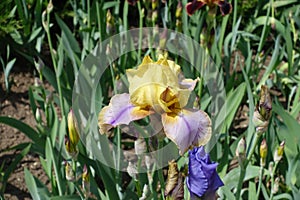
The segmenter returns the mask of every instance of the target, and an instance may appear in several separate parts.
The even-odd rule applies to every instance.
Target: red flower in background
[[[212,7],[217,6],[219,7],[221,12],[223,16],[228,14],[231,12],[232,8],[231,4],[229,2],[222,0],[193,0],[193,1],[188,3],[186,6],[186,8],[188,15],[191,15],[195,13],[195,11],[199,10],[201,8],[205,5],[209,6],[209,8],[214,8]]]

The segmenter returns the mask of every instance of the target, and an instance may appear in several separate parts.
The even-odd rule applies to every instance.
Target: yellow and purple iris
[[[196,10],[198,10],[204,6],[205,5],[206,5],[210,8],[217,6],[219,7],[221,12],[223,16],[228,14],[231,12],[232,8],[231,4],[224,0],[193,0],[193,1],[188,3],[186,6],[186,8],[188,15],[190,15],[194,14]]]
[[[206,144],[209,140],[211,136],[211,121],[208,115],[204,111],[188,108],[186,108],[189,97],[195,86],[198,80],[186,79],[181,74],[180,66],[162,56],[155,62],[147,55],[137,69],[128,69],[126,72],[129,83],[129,93],[118,94],[112,97],[110,104],[102,109],[98,117],[98,123],[101,135],[108,132],[112,128],[122,124],[128,125],[132,121],[141,119],[152,114],[156,113],[161,116],[161,122],[166,136],[174,142],[178,147],[181,154],[185,152],[192,146],[198,146]]]
[[[195,195],[204,199],[215,199],[215,193],[218,188],[224,185],[222,181],[218,175],[216,171],[217,163],[211,162],[209,154],[206,153],[203,146],[195,148],[189,152],[189,159],[188,176],[186,180],[186,183],[192,197]]]

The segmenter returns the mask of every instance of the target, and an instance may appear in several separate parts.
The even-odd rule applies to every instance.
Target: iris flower
[[[188,15],[190,15],[194,14],[196,10],[198,10],[204,6],[205,5],[206,5],[210,8],[217,6],[219,7],[221,12],[223,16],[228,14],[231,12],[232,8],[231,4],[224,0],[193,0],[193,1],[188,3],[186,6],[186,8]]]
[[[217,163],[211,162],[209,154],[206,153],[203,146],[195,148],[189,152],[189,159],[188,176],[186,180],[187,186],[191,194],[191,198],[195,195],[204,199],[215,199],[215,193],[218,188],[224,185],[222,181],[218,175],[216,171]]]
[[[128,125],[132,121],[141,119],[152,114],[156,113],[161,116],[161,122],[166,136],[174,142],[179,149],[180,154],[184,153],[192,146],[198,146],[206,144],[209,140],[211,136],[211,121],[209,117],[205,112],[196,109],[186,108],[189,97],[195,86],[198,80],[184,79],[181,74],[180,66],[162,56],[155,62],[147,55],[137,69],[128,69],[126,72],[129,83],[129,93],[117,94],[112,97],[108,106],[104,107],[98,115],[98,123],[101,135],[108,132],[112,128],[122,124]]]

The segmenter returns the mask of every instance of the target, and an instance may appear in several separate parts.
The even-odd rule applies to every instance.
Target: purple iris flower
[[[207,199],[214,199],[215,193],[218,188],[224,185],[222,181],[218,175],[216,171],[217,163],[211,162],[209,154],[206,153],[203,146],[199,147],[196,147],[192,150],[189,151],[189,172],[188,176],[186,180],[187,186],[191,194],[191,198],[195,195],[202,198]]]

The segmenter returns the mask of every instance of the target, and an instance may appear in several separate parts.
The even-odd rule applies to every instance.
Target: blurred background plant
[[[37,154],[50,182],[50,190],[25,168],[26,185],[33,199],[82,199],[86,198],[97,199],[164,199],[164,185],[167,175],[167,168],[134,178],[125,173],[116,171],[88,156],[88,147],[80,141],[71,147],[78,153],[75,157],[71,156],[64,137],[71,138],[67,117],[72,105],[72,92],[75,79],[85,58],[93,51],[97,44],[115,34],[134,28],[149,26],[165,28],[179,31],[200,43],[203,32],[207,31],[206,19],[210,12],[209,7],[203,7],[189,17],[185,8],[189,0],[149,1],[126,1],[78,0],[61,1],[23,0],[17,1],[8,0],[0,2],[0,58],[5,80],[6,92],[9,94],[13,78],[10,74],[16,65],[31,70],[36,78],[36,84],[29,87],[28,91],[31,109],[36,121],[36,127],[31,127],[19,120],[6,116],[0,116],[0,122],[18,129],[24,133],[32,141],[9,148],[20,150],[10,165],[4,169],[4,162],[0,164],[0,177],[1,183],[0,194],[3,198],[9,176],[28,152]],[[210,152],[211,159],[219,163],[217,170],[225,185],[217,191],[221,199],[300,199],[300,139],[299,135],[300,89],[299,45],[300,5],[297,0],[282,1],[277,0],[231,1],[232,13],[223,17],[218,9],[211,20],[210,32],[205,33],[210,36],[208,51],[224,80],[226,95],[225,104],[226,112],[221,110],[225,119],[220,128],[220,135],[216,144]],[[149,48],[131,52],[120,57],[104,73],[100,81],[99,95],[96,97],[100,107],[108,104],[113,93],[117,91],[117,84],[124,75],[126,69],[138,65],[146,54],[156,57],[156,49]],[[271,97],[272,111],[262,133],[257,134],[257,125],[252,121],[259,106],[262,86],[268,88],[268,92]],[[202,81],[195,90],[200,98],[200,108],[207,111],[211,102],[207,88]],[[134,140],[123,140],[119,128],[109,140],[128,149],[134,149]],[[194,79],[199,76],[188,63],[175,55],[168,55],[182,66],[184,74]],[[177,160],[179,170],[184,173],[184,165],[188,154]],[[55,91],[47,89],[44,83],[49,83]],[[137,43],[141,46],[144,39],[140,36]],[[261,143],[268,145],[261,148]],[[162,40],[161,47],[165,44]]]

